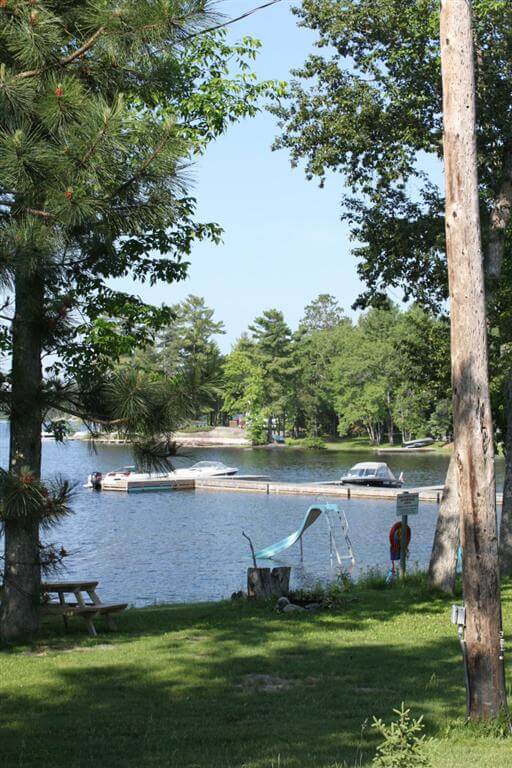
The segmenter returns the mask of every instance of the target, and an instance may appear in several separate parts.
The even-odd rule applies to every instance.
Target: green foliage
[[[192,246],[197,240],[219,241],[220,229],[214,224],[195,221],[195,200],[188,195],[182,169],[233,122],[256,112],[259,96],[278,94],[280,85],[257,82],[249,67],[260,45],[249,37],[228,46],[224,31],[195,35],[211,23],[212,15],[203,0],[154,2],[144,1],[62,3],[9,0],[0,7],[0,278],[6,287],[37,270],[44,281],[45,316],[40,318],[43,353],[52,359],[45,372],[78,382],[82,377],[100,377],[134,349],[148,343],[159,329],[168,325],[172,315],[170,308],[147,305],[134,295],[112,289],[112,279],[129,277],[152,284],[184,279]],[[9,354],[13,343],[8,322],[0,335],[1,348]]]
[[[268,432],[266,419],[255,414],[248,419],[248,430],[251,441],[254,446],[265,445],[268,441]]]
[[[377,748],[377,753],[372,764],[377,768],[413,768],[431,765],[426,755],[426,738],[424,734],[423,716],[414,720],[410,715],[410,709],[406,709],[403,702],[400,708],[392,710],[398,717],[396,721],[392,721],[389,725],[385,723],[381,719],[374,718],[372,728],[382,736],[384,740]]]
[[[359,262],[358,272],[366,287],[357,302],[365,307],[383,298],[387,288],[402,288],[406,296],[439,306],[447,296],[447,278],[444,250],[444,196],[425,169],[437,168],[442,156],[442,105],[439,40],[439,3],[433,0],[404,3],[398,0],[307,0],[294,10],[300,25],[316,33],[318,50],[307,59],[302,67],[293,71],[295,79],[288,92],[288,99],[275,107],[283,130],[275,147],[288,149],[293,166],[304,162],[307,178],[317,177],[322,184],[330,171],[343,174],[349,191],[343,202],[343,215],[349,221]],[[510,92],[506,85],[511,76],[512,8],[505,0],[479,0],[472,4],[478,65],[477,89],[478,153],[484,248],[490,241],[490,214],[498,200],[511,158]]]
[[[415,305],[403,313],[394,305],[369,310],[353,326],[331,296],[321,296],[308,307],[296,333],[292,335],[284,322],[282,315],[274,310],[257,319],[258,325],[251,326],[252,336],[242,337],[225,360],[223,389],[224,397],[223,408],[228,413],[245,413],[251,421],[267,421],[267,432],[284,423],[294,436],[288,439],[288,444],[323,448],[322,435],[367,434],[373,444],[381,443],[386,433],[392,438],[398,430],[404,439],[431,434],[442,436],[450,432],[450,411],[447,405],[450,387],[449,326],[444,316],[439,318]]]
[[[208,412],[214,421],[220,410],[221,405],[223,374],[223,360],[215,337],[225,333],[223,323],[214,320],[214,310],[206,306],[203,298],[190,294],[183,302],[170,308],[171,320],[159,333],[153,346],[145,349],[139,361],[153,370],[158,370],[166,376],[180,375],[186,380],[193,418]]]
[[[63,479],[58,479],[49,483],[44,483],[37,479],[28,467],[19,464],[23,458],[13,460],[14,470],[9,472],[0,469],[0,526],[7,521],[37,522],[44,530],[59,522],[71,512],[71,502],[73,490],[69,482]]]

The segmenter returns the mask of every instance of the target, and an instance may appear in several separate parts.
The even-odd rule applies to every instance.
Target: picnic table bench
[[[42,615],[58,615],[62,616],[65,628],[68,629],[68,618],[72,616],[79,616],[83,618],[86,624],[90,636],[97,636],[94,620],[98,615],[105,615],[107,629],[114,630],[115,626],[111,614],[123,611],[127,608],[127,603],[103,603],[96,592],[96,588],[100,582],[92,580],[83,580],[81,581],[57,582],[42,582],[41,589],[43,596],[57,595],[59,602],[48,600],[42,603],[41,609]],[[66,595],[74,595],[75,602],[66,601]],[[83,593],[87,593],[90,603],[86,599]]]

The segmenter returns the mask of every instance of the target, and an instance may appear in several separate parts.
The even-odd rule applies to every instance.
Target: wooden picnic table
[[[57,595],[59,602],[48,600],[41,605],[41,612],[46,615],[61,615],[66,629],[68,628],[68,619],[72,616],[79,616],[83,618],[86,624],[90,636],[97,636],[94,620],[98,615],[104,615],[108,629],[115,630],[115,624],[110,614],[125,610],[128,603],[103,603],[96,592],[99,581],[95,580],[76,580],[65,582],[42,582],[41,587],[42,594],[49,597],[53,594]],[[71,603],[66,600],[66,595],[73,595],[75,600]],[[84,592],[89,600],[84,596]]]

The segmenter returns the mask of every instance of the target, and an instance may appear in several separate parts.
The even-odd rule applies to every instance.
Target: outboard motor
[[[102,473],[97,471],[92,473],[91,473],[89,477],[91,486],[95,490],[101,490]]]

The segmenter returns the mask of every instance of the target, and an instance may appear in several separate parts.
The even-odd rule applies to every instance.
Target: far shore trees
[[[4,584],[0,631],[8,639],[38,628],[41,554],[40,530],[52,516],[67,510],[66,489],[54,493],[41,482],[41,424],[51,408],[82,418],[88,423],[122,431],[130,438],[145,436],[135,447],[142,462],[166,462],[172,450],[172,432],[185,403],[180,379],[164,379],[134,370],[114,371],[118,360],[146,341],[173,317],[167,308],[150,306],[133,295],[114,289],[112,279],[129,277],[150,283],[183,279],[193,242],[199,239],[219,240],[219,227],[195,221],[195,200],[188,195],[183,169],[232,122],[255,112],[257,98],[274,87],[255,82],[247,69],[258,45],[248,37],[239,45],[227,46],[223,33],[201,34],[213,21],[205,0],[143,0],[59,2],[12,0],[0,4],[0,280],[5,293],[0,337],[2,352],[12,358],[12,370],[1,379],[0,401],[9,416],[11,432],[9,469],[0,482],[0,512],[5,540]]]
[[[449,357],[449,325],[445,317],[439,318],[417,306],[402,312],[395,306],[372,308],[354,323],[340,311],[325,313],[319,309],[328,305],[322,296],[308,306],[296,332],[291,335],[279,312],[271,309],[262,316],[272,332],[269,346],[269,329],[263,334],[244,335],[225,358],[222,388],[224,395],[224,411],[228,413],[242,412],[247,415],[253,437],[257,442],[268,440],[269,419],[276,428],[284,422],[287,435],[313,438],[364,435],[374,444],[431,435],[441,440],[451,432]],[[287,408],[281,418],[283,403]]]

